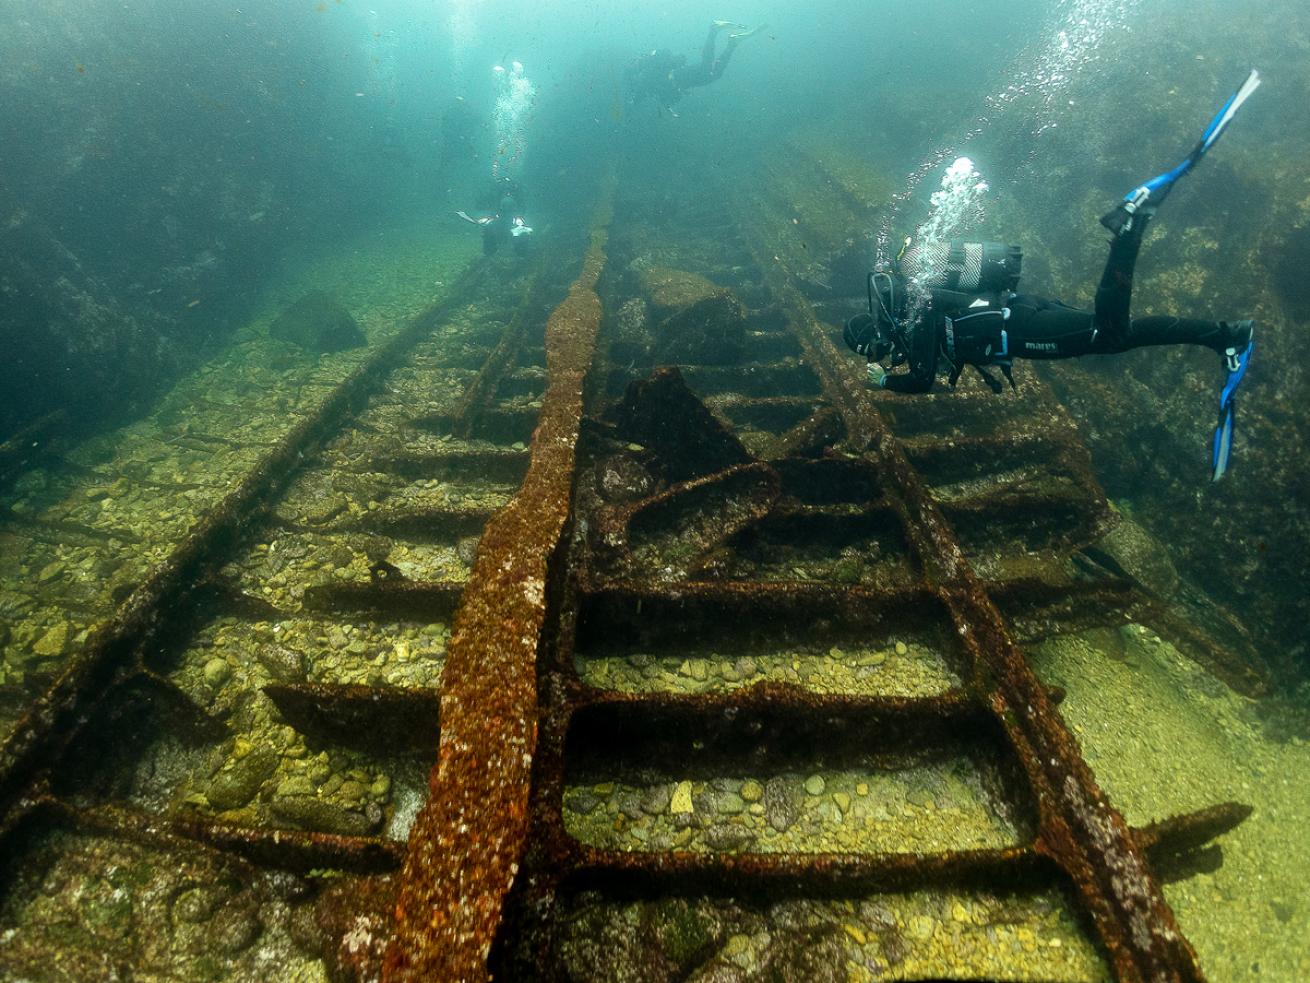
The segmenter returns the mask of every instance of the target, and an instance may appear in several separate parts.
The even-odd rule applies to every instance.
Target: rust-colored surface
[[[591,246],[578,279],[548,322],[546,342],[549,376],[526,479],[516,498],[489,523],[457,617],[444,671],[439,756],[430,778],[431,797],[415,821],[397,905],[395,932],[384,961],[384,978],[391,980],[479,980],[488,978],[487,959],[507,894],[516,877],[528,834],[530,777],[537,740],[537,650],[546,616],[549,564],[561,541],[569,510],[585,380],[593,357],[603,309],[595,287],[604,266],[609,214],[604,200],[593,225]]]

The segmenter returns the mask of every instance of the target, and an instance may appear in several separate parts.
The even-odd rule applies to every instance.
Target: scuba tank
[[[957,239],[944,242],[928,242],[908,245],[897,259],[897,271],[909,281],[927,288],[938,288],[961,293],[978,294],[996,293],[1005,296],[1016,291],[1021,274],[1022,250],[1020,246],[988,241],[972,242]]]

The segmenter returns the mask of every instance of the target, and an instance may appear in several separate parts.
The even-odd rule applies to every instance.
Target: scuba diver
[[[721,77],[738,43],[766,29],[767,25],[751,28],[721,19],[711,23],[698,64],[688,64],[687,56],[662,49],[654,50],[640,57],[625,70],[625,79],[629,104],[635,104],[646,98],[653,98],[661,109],[676,117],[672,107],[690,88],[708,85]],[[718,32],[731,29],[728,42],[716,56]]]
[[[844,328],[844,342],[867,360],[870,385],[900,393],[928,392],[941,365],[953,387],[965,366],[972,366],[996,394],[1004,387],[986,368],[996,365],[1013,388],[1012,359],[1064,359],[1090,354],[1112,354],[1146,346],[1186,344],[1208,347],[1223,357],[1226,377],[1219,396],[1219,416],[1212,442],[1212,479],[1218,481],[1229,467],[1235,412],[1235,393],[1246,372],[1253,349],[1253,320],[1217,321],[1166,316],[1130,317],[1134,267],[1149,221],[1179,178],[1188,173],[1215,144],[1237,111],[1261,82],[1255,70],[1213,119],[1194,149],[1181,164],[1134,189],[1100,221],[1113,234],[1108,259],[1096,293],[1093,313],[1060,302],[1016,293],[1022,257],[1020,248],[996,243],[930,242],[915,246],[907,242],[890,270],[882,268],[868,275],[869,312],[849,319]],[[895,366],[908,363],[909,373],[889,374],[882,362]]]
[[[483,213],[475,217],[462,210],[455,213],[458,217],[481,228],[483,251],[487,256],[495,253],[507,241],[513,243],[517,252],[522,253],[526,248],[527,238],[535,230],[527,225],[523,217],[524,205],[524,195],[517,181],[506,175],[494,179],[479,203]]]

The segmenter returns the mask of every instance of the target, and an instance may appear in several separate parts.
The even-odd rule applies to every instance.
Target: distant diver
[[[996,394],[1004,388],[986,368],[996,365],[1013,389],[1012,359],[1064,359],[1090,354],[1112,354],[1146,346],[1188,344],[1209,347],[1224,357],[1226,377],[1219,396],[1219,416],[1211,446],[1212,479],[1218,481],[1228,469],[1233,437],[1236,391],[1245,374],[1253,351],[1253,320],[1215,321],[1164,316],[1133,318],[1129,315],[1135,263],[1149,221],[1179,178],[1188,173],[1219,139],[1236,112],[1261,82],[1255,70],[1212,120],[1195,148],[1181,164],[1134,189],[1100,222],[1113,233],[1108,259],[1096,293],[1094,313],[1067,306],[1060,302],[1016,293],[1022,258],[1020,247],[991,242],[931,242],[903,247],[893,264],[868,274],[869,310],[846,321],[843,340],[854,352],[867,358],[870,385],[900,393],[922,393],[932,388],[940,359],[953,387],[965,366],[972,366]],[[908,363],[908,373],[889,374],[882,362],[894,367]]]
[[[673,53],[666,49],[653,50],[634,61],[625,71],[627,99],[632,106],[648,98],[654,100],[661,109],[676,117],[673,107],[691,88],[709,85],[722,76],[739,42],[766,29],[767,24],[752,28],[722,20],[715,20],[710,27],[697,64],[689,64],[686,55]],[[722,52],[716,53],[719,32],[730,29],[729,39]]]
[[[520,253],[526,248],[526,237],[535,231],[526,222],[524,217],[525,199],[519,183],[506,175],[493,180],[487,191],[480,200],[481,212],[476,217],[462,210],[455,213],[458,217],[481,228],[483,251],[487,256],[497,252],[505,242],[512,242]]]

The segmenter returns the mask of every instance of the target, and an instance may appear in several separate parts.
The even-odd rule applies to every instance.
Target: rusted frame
[[[35,700],[0,750],[0,833],[10,825],[14,809],[21,811],[31,804],[23,802],[24,792],[70,741],[88,711],[128,667],[136,651],[171,619],[168,612],[188,610],[189,600],[208,572],[262,519],[264,505],[288,485],[308,451],[331,434],[338,421],[360,403],[412,347],[432,332],[450,309],[463,302],[469,290],[480,281],[488,265],[483,260],[466,269],[447,297],[419,314],[331,390],[315,411],[283,437],[220,502],[207,512],[169,556],[151,570],[108,622],[99,627],[51,686]]]
[[[1198,981],[1203,979],[1194,950],[1184,937],[1128,825],[1100,790],[1074,739],[1016,645],[1001,614],[972,569],[951,528],[898,441],[883,421],[859,365],[839,351],[800,293],[776,263],[765,267],[772,289],[789,315],[788,321],[830,400],[840,408],[853,441],[878,460],[887,493],[901,516],[908,539],[925,575],[950,613],[976,675],[971,684],[1002,725],[1030,783],[1040,811],[1037,851],[1050,856],[1068,876],[1120,981]]]

